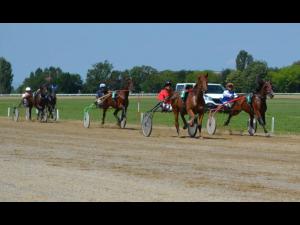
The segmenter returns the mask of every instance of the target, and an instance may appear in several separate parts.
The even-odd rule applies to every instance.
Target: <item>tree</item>
[[[245,70],[241,71],[239,70],[233,71],[228,75],[227,76],[226,82],[230,82],[234,83],[235,90],[238,92],[242,92],[246,93],[255,91],[257,87],[257,84],[258,80],[265,79],[267,75],[268,71],[268,68],[266,63],[261,61],[253,61]]]
[[[10,62],[8,62],[5,58],[1,57],[0,58],[0,94],[7,94],[11,93],[12,89],[12,83],[13,79],[12,68]]]
[[[252,63],[242,72],[245,80],[244,81],[246,85],[244,86],[246,87],[244,91],[245,92],[251,92],[255,90],[256,90],[258,83],[259,80],[263,80],[266,78],[268,71],[268,67],[266,62],[260,61],[255,61]]]
[[[55,83],[58,87],[57,92],[60,93],[78,93],[78,91],[82,89],[83,83],[83,82],[79,74],[71,74],[67,72],[63,72],[60,68],[51,67],[49,68],[45,68],[43,71],[40,67],[34,72],[30,73],[29,77],[25,78],[23,82],[18,88],[18,92],[20,93],[24,91],[24,90],[27,86],[31,87],[32,90],[37,90],[40,86],[42,84],[46,83],[49,77],[50,79],[51,77],[50,83]]]
[[[100,62],[93,65],[93,68],[88,70],[87,75],[85,86],[85,91],[91,93],[97,92],[96,91],[97,89],[99,84],[102,82],[108,82],[112,73],[113,65],[106,60],[104,62]]]
[[[222,83],[225,87],[226,84],[226,82],[227,76],[234,70],[229,69],[225,69],[221,71],[221,85]]]
[[[282,68],[277,71],[271,71],[268,73],[268,77],[270,78],[272,82],[274,87],[274,91],[279,92],[300,92],[300,65],[294,64],[293,65],[285,67]]]
[[[251,55],[247,52],[245,50],[241,50],[238,54],[236,58],[236,69],[240,71],[242,71],[246,69],[248,65],[249,66],[252,62],[253,64],[253,59],[252,55]]]
[[[141,66],[136,66],[132,68],[129,72],[129,74],[133,81],[134,91],[137,92],[141,92],[142,90],[142,85],[151,75],[156,74],[159,72],[154,68],[150,66],[147,66],[143,65]]]

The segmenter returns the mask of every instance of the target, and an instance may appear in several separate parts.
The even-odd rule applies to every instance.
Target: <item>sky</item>
[[[0,56],[11,62],[14,76],[13,87],[19,86],[27,76],[38,68],[45,68],[50,66],[59,67],[65,72],[80,74],[84,81],[88,70],[93,64],[107,60],[113,64],[114,69],[119,70],[130,69],[134,66],[148,65],[160,70],[203,70],[208,69],[218,71],[227,68],[235,68],[235,58],[240,50],[245,50],[253,56],[255,60],[263,60],[271,67],[280,67],[287,66],[300,59],[300,23],[214,23],[118,23],[71,23],[67,24],[59,23],[50,24],[46,23],[0,23]]]

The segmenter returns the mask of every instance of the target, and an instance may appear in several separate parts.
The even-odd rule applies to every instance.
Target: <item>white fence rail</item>
[[[159,93],[130,93],[130,96],[155,96]],[[93,94],[55,94],[58,96],[95,96],[94,92]],[[22,94],[0,94],[0,97],[21,97]]]
[[[155,96],[159,93],[130,93],[130,96]],[[57,96],[95,96],[94,92],[93,94],[57,94]],[[22,94],[0,94],[0,97],[21,97]],[[275,93],[275,95],[293,95],[300,96],[300,93]]]

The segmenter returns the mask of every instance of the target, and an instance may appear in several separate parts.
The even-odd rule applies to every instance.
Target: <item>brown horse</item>
[[[189,126],[194,126],[194,121],[196,114],[197,116],[199,133],[201,137],[201,134],[202,122],[205,110],[205,101],[203,96],[207,89],[208,78],[208,74],[205,75],[199,75],[197,79],[197,82],[194,88],[189,89],[187,98],[185,102],[184,103],[182,99],[179,95],[179,93],[174,93],[172,89],[170,92],[170,97],[174,115],[175,117],[175,126],[178,134],[179,136],[179,125],[178,120],[179,112],[184,123],[183,129],[186,129],[189,122]],[[184,117],[187,114],[191,117],[187,124],[187,122]]]
[[[47,93],[46,87],[40,87],[35,93],[33,99],[33,103],[34,107],[38,110],[37,119],[38,120],[42,121],[43,118],[47,112],[46,113],[47,108],[47,104],[46,91]]]
[[[228,120],[224,123],[224,127],[228,125],[232,116],[238,115],[242,110],[248,113],[250,117],[250,126],[253,127],[253,120],[255,116],[260,124],[263,128],[266,135],[268,132],[265,127],[266,123],[265,118],[265,113],[267,109],[266,100],[267,96],[268,96],[273,99],[274,95],[273,90],[270,81],[265,81],[261,80],[257,89],[253,94],[252,96],[250,95],[251,100],[250,101],[250,105],[247,101],[247,96],[241,96],[239,100],[235,101],[232,107],[229,112]],[[249,134],[252,135],[254,134]]]
[[[102,124],[103,125],[105,121],[106,112],[109,107],[111,107],[115,109],[114,113],[113,113],[117,121],[118,126],[121,126],[121,122],[126,116],[127,110],[129,103],[128,96],[129,98],[129,93],[132,89],[133,87],[133,83],[131,78],[126,78],[124,87],[120,90],[115,91],[116,96],[114,99],[112,95],[114,93],[110,91],[111,95],[110,95],[104,100],[101,108],[103,109]],[[120,119],[118,116],[118,112],[122,109],[122,113]]]

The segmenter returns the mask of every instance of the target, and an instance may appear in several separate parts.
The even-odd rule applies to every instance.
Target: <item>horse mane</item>
[[[256,93],[260,92],[263,87],[265,83],[265,81],[261,79],[258,79],[257,82],[257,86],[255,90],[255,94]]]

